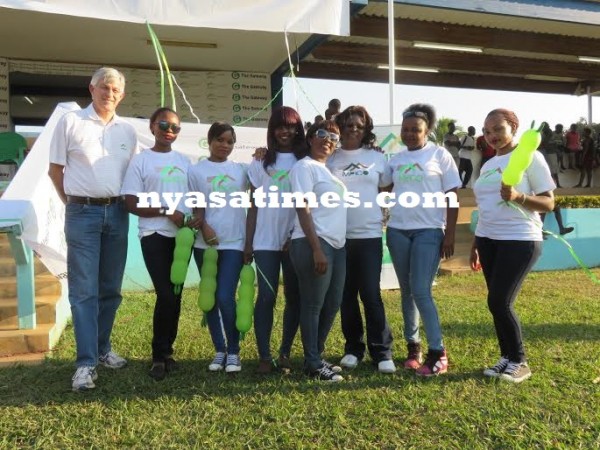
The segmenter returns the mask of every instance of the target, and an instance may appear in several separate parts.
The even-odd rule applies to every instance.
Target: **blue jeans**
[[[103,206],[67,203],[65,210],[65,234],[67,245],[67,258],[69,301],[71,306],[77,351],[76,366],[97,366],[98,357],[111,351],[110,338],[116,313],[122,299],[121,288],[127,254],[129,216],[122,203]]]
[[[240,349],[239,342],[239,332],[236,327],[236,305],[235,298],[241,270],[243,263],[243,252],[236,250],[218,250],[218,258],[217,287],[215,297],[216,304],[214,308],[206,314],[208,328],[216,351],[231,354],[239,354]],[[199,271],[201,271],[204,253],[204,249],[194,248],[194,257]]]
[[[324,349],[326,340],[340,306],[342,299],[346,268],[346,259],[345,248],[335,249],[323,239],[319,239],[323,252],[327,259],[328,264],[326,273],[322,275],[317,275],[314,270],[313,252],[306,238],[298,238],[291,241],[290,256],[297,274],[299,283],[301,304],[300,309],[300,326],[304,352],[305,368],[311,372],[322,366],[321,355]]]
[[[429,229],[401,230],[387,227],[387,244],[401,290],[402,309],[404,322],[404,335],[407,342],[412,343],[420,342],[419,333],[419,315],[422,318],[430,350],[443,350],[442,334],[437,309],[431,291],[431,286],[439,265],[441,245],[444,237],[444,231],[437,228]]]
[[[270,343],[273,321],[273,313],[279,284],[280,266],[283,274],[285,305],[283,317],[283,324],[282,339],[279,354],[289,357],[294,338],[298,329],[300,317],[300,300],[298,282],[288,251],[254,251],[254,257],[257,269],[258,285],[258,294],[255,307],[254,326],[260,360],[271,360]]]
[[[141,247],[145,265],[152,280],[156,295],[156,300],[153,317],[152,362],[164,362],[166,358],[173,355],[173,346],[177,336],[181,305],[181,293],[174,294],[174,286],[171,282],[170,275],[176,238],[163,236],[156,233],[141,238]]]
[[[371,358],[375,363],[392,358],[391,348],[393,337],[387,321],[384,307],[381,296],[380,282],[382,262],[383,246],[381,238],[366,238],[362,239],[346,239],[346,276],[342,303],[340,310],[342,329],[345,339],[345,353],[353,355],[362,360],[365,352],[364,332],[362,316],[358,299],[359,294],[364,308],[367,336],[367,345]]]

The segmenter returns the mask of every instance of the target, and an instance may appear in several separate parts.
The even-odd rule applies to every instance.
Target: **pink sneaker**
[[[435,376],[446,373],[448,369],[448,362],[446,350],[429,350],[425,361],[423,365],[416,370],[416,375],[421,376],[428,377]]]
[[[420,343],[413,343],[409,342],[407,345],[408,353],[407,359],[404,361],[403,365],[405,369],[414,370],[418,369],[421,365],[423,360],[422,357],[422,353]]]

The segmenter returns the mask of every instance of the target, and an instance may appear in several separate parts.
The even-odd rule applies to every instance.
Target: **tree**
[[[430,140],[437,143],[439,145],[443,146],[443,139],[444,135],[448,132],[448,125],[451,121],[456,123],[456,120],[451,118],[444,117],[440,117],[437,122],[436,127],[432,130],[430,130],[429,139]],[[456,125],[456,128],[455,134],[459,135],[464,132],[461,126]]]

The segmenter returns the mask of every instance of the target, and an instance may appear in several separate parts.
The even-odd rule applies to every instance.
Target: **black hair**
[[[364,135],[361,141],[361,144],[366,147],[371,147],[375,144],[376,136],[372,131],[374,127],[372,118],[371,117],[363,106],[349,106],[342,112],[335,117],[335,121],[339,129],[342,130],[353,115],[361,117],[365,125]]]
[[[153,112],[149,120],[150,126],[155,122],[158,117],[164,113],[168,112],[174,114],[179,118],[179,116],[176,111],[168,107],[160,107]]]
[[[298,160],[307,155],[307,150],[305,142],[305,136],[304,125],[300,116],[296,110],[290,107],[283,106],[274,109],[268,122],[267,135],[267,151],[263,160],[263,166],[265,169],[276,162],[276,155],[277,145],[275,137],[275,129],[281,126],[291,126],[295,127],[295,135],[292,144],[292,151]]]
[[[231,131],[233,138],[235,144],[236,140],[236,135],[233,126],[226,122],[218,121],[212,124],[208,131],[207,136],[208,142],[209,144],[216,138],[228,131]]]
[[[432,105],[426,104],[416,103],[418,104],[413,104],[406,108],[403,113],[403,117],[419,117],[423,119],[427,124],[428,130],[434,130],[437,118],[435,110]]]

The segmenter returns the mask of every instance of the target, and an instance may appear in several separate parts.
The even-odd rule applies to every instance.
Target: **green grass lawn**
[[[364,362],[355,370],[345,373],[346,381],[334,385],[307,380],[301,373],[301,344],[298,336],[292,357],[296,370],[290,375],[257,376],[255,339],[252,333],[242,343],[243,371],[239,374],[209,373],[206,368],[213,355],[208,330],[201,327],[193,290],[186,291],[176,352],[180,368],[160,383],[148,377],[153,296],[147,293],[127,294],[119,311],[113,335],[113,348],[131,361],[127,368],[117,371],[100,368],[96,389],[87,393],[71,393],[70,380],[74,370],[74,343],[72,329],[68,328],[52,356],[41,366],[0,369],[0,448],[101,448],[223,448],[294,448],[420,448],[583,448],[600,448],[600,385],[593,382],[600,374],[600,285],[594,285],[581,271],[536,273],[529,276],[517,302],[533,377],[519,386],[485,378],[480,374],[484,365],[495,362],[499,355],[487,305],[482,275],[443,277],[434,289],[451,364],[449,374],[433,379],[416,379],[414,374],[400,370],[392,376],[378,374],[369,362]],[[395,340],[395,359],[398,364],[405,353],[398,291],[386,291],[384,297]],[[343,339],[337,322],[328,341],[326,358],[336,362],[343,354]],[[275,350],[280,334],[282,301],[278,304],[273,346]]]

